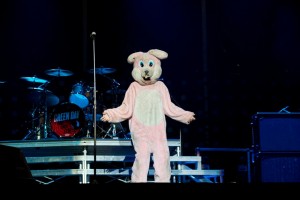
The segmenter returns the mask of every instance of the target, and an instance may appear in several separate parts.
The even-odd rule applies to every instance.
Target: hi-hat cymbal
[[[109,68],[101,67],[99,68],[95,68],[95,73],[98,74],[102,74],[100,75],[104,74],[107,74],[112,73],[116,71],[117,70],[113,68]],[[91,69],[87,72],[91,73],[94,73],[94,69]]]
[[[22,77],[19,79],[27,80],[25,81],[36,83],[47,83],[48,81],[44,79],[38,78],[34,76],[35,77]]]
[[[46,70],[45,72],[47,75],[60,77],[63,76],[69,76],[73,75],[73,72],[69,71],[70,70],[58,69],[48,69],[50,70]]]

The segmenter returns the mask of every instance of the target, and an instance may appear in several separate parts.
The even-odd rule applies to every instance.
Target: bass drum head
[[[54,106],[51,114],[50,121],[51,130],[55,133],[60,137],[64,137],[65,138],[69,137],[73,137],[81,131],[85,124],[85,116],[83,111],[80,107],[75,104],[67,102]]]

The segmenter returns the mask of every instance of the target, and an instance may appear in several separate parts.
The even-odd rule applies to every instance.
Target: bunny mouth
[[[143,77],[143,80],[148,81],[152,80],[151,79],[151,77],[150,76],[147,76]]]

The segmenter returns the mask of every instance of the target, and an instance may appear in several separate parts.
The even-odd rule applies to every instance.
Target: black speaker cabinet
[[[258,113],[253,116],[253,143],[255,159],[254,160],[254,179],[257,182],[300,182],[300,113]]]
[[[0,145],[0,173],[1,171],[0,179],[2,183],[8,182],[21,183],[35,183],[25,157],[22,152],[19,148],[2,145]]]
[[[268,151],[266,152],[273,151],[278,152],[300,151],[300,113],[258,113],[253,116],[254,122],[254,131],[253,135],[254,139],[253,143],[259,150],[263,152]]]
[[[290,153],[286,154],[282,153],[270,154],[266,153],[262,153],[256,161],[255,166],[255,175],[254,180],[255,182],[270,183],[299,183],[300,181],[300,153],[298,154],[292,154]]]

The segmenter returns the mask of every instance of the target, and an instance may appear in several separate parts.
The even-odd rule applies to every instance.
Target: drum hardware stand
[[[39,140],[40,138],[40,122],[41,112],[41,108],[40,101],[38,104],[34,103],[32,104],[31,119],[31,127],[28,131],[28,132],[23,139],[24,140]],[[38,111],[38,116],[36,116],[36,114]],[[36,122],[38,119],[38,125]]]
[[[41,87],[42,85],[43,90],[42,101],[43,107],[42,105],[44,112],[44,119],[42,120],[45,120],[41,122],[43,125],[43,137],[44,139],[48,138],[47,125],[48,118],[47,117],[48,113],[47,104],[47,91],[46,87],[49,82],[47,82],[38,87]]]
[[[111,123],[109,128],[106,133],[102,138],[106,138],[108,136],[114,139],[118,139],[118,135],[117,128],[121,129],[121,133],[122,132],[124,133],[124,137],[127,138],[124,128],[123,128],[121,123]],[[114,103],[113,101],[112,106],[113,108],[118,106],[118,87],[121,85],[116,80],[109,77],[103,74],[100,74],[104,77],[111,81],[112,86],[111,87],[112,93],[114,96]]]
[[[44,130],[43,131],[44,135],[43,135],[45,139],[48,138],[47,123],[48,119],[47,116],[48,110],[47,106],[45,106],[44,119]]]
[[[35,121],[38,119],[40,119],[40,115],[39,117],[35,117],[36,111],[38,110],[39,106],[36,106],[33,110],[31,114],[31,129],[29,129],[27,134],[23,139],[23,140],[40,139],[40,128],[36,127],[35,125]]]
[[[39,103],[33,110],[31,114],[32,119],[32,129],[28,131],[30,132],[22,139],[24,140],[29,139],[34,133],[36,141],[37,140],[39,140],[42,138],[46,138],[48,137],[47,128],[47,92],[46,87],[49,82],[47,82],[37,87],[43,89],[42,93],[42,97],[40,102]],[[37,117],[35,117],[37,110],[39,111],[39,116]],[[39,122],[38,120],[38,125],[36,126],[35,122],[38,118]]]
[[[90,128],[91,126],[92,125],[90,120],[88,120],[87,128],[86,133],[86,138],[92,138],[91,133],[92,132]],[[97,124],[96,127],[97,125],[98,131],[100,129],[101,133],[100,133],[97,133],[96,131],[96,135],[97,137],[101,135],[102,132],[103,133],[105,133],[105,131],[102,127]]]
[[[107,131],[105,136],[102,138],[109,136],[114,139],[118,139],[118,135],[121,133],[124,133],[124,137],[127,138],[125,131],[121,123],[111,123],[110,127]],[[112,90],[115,100],[112,105],[114,106],[112,107],[117,107],[118,105],[118,87],[121,85],[114,79],[112,79],[108,77],[105,77],[111,80],[112,84]],[[119,132],[117,132],[117,129],[122,130]]]
[[[108,135],[113,139],[117,139],[116,128],[116,124],[114,123],[113,122],[110,126],[110,127],[106,133],[106,135],[102,138],[104,138]],[[112,134],[108,134],[111,132],[112,132]]]
[[[88,126],[86,133],[86,138],[91,138],[89,126],[89,123]]]
[[[125,131],[121,123],[111,123],[109,128],[106,133],[103,137],[104,138],[106,138],[108,136],[113,139],[117,139],[120,137],[117,137],[121,134],[119,133],[124,133],[124,138],[128,139],[126,133],[125,135]],[[118,128],[121,131],[117,132]]]

